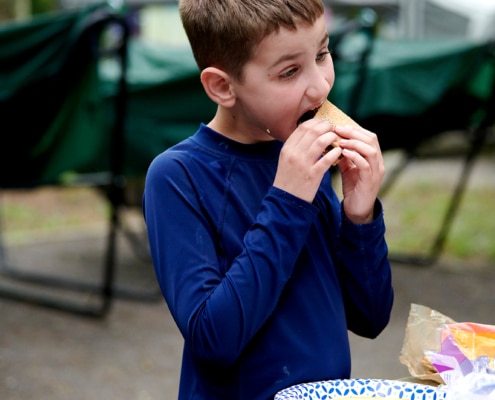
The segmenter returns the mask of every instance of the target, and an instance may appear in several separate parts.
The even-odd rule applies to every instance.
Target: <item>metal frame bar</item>
[[[398,263],[409,264],[420,266],[431,266],[437,262],[444,248],[450,229],[459,209],[464,194],[476,160],[482,151],[487,139],[491,125],[493,125],[495,117],[492,110],[495,110],[495,78],[493,79],[490,97],[486,101],[483,107],[484,115],[480,122],[472,130],[466,129],[469,135],[470,141],[470,145],[463,158],[463,165],[459,178],[451,196],[445,212],[442,221],[430,248],[424,254],[412,254],[404,252],[393,253],[389,255],[390,260]],[[417,152],[417,148],[408,149],[405,160],[394,169],[384,183],[379,194],[381,196],[385,196],[388,192],[399,176],[405,169],[411,160],[421,159]],[[486,57],[491,61],[495,69],[495,41],[487,43]]]
[[[125,179],[124,175],[125,123],[125,118],[127,103],[127,82],[126,78],[128,54],[129,27],[124,17],[101,9],[96,9],[94,13],[90,14],[84,34],[101,34],[104,28],[112,24],[116,24],[121,27],[122,37],[117,47],[111,50],[119,60],[121,71],[115,103],[115,120],[111,134],[111,172],[110,181],[104,185],[100,182],[96,182],[96,186],[104,186],[106,195],[111,207],[111,213],[108,223],[108,230],[100,284],[94,285],[78,282],[72,279],[66,279],[30,271],[23,271],[8,263],[7,252],[0,230],[0,274],[6,278],[13,280],[70,291],[91,293],[98,296],[99,303],[88,302],[84,304],[64,301],[52,296],[34,295],[25,290],[17,290],[0,287],[0,297],[2,297],[90,317],[104,317],[111,308],[112,301],[116,296],[145,301],[154,301],[160,298],[159,290],[145,293],[115,288],[114,282],[117,253],[117,236],[119,231],[123,231],[121,224],[121,210],[124,204]]]

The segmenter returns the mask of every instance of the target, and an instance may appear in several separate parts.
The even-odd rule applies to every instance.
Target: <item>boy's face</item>
[[[328,50],[328,37],[326,24],[322,15],[312,26],[300,24],[296,32],[283,28],[263,39],[256,49],[253,58],[244,66],[244,80],[234,82],[236,97],[235,111],[237,122],[237,133],[252,141],[267,140],[273,137],[284,142],[296,128],[303,114],[320,106],[327,96],[334,83],[334,74],[333,63]]]

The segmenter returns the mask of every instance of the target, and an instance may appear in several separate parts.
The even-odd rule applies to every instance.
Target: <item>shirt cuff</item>
[[[381,201],[377,198],[374,205],[373,214],[373,221],[369,223],[365,224],[354,224],[345,214],[343,206],[343,202],[341,202],[342,226],[344,232],[348,232],[351,234],[355,234],[368,235],[372,233],[382,235],[385,233],[385,226],[383,214],[383,206]]]

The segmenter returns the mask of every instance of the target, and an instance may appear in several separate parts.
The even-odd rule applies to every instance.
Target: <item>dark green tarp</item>
[[[130,42],[129,51],[128,94],[128,112],[126,116],[126,139],[127,143],[125,157],[127,175],[142,175],[146,170],[152,158],[164,149],[193,134],[197,129],[200,122],[208,122],[214,114],[216,106],[205,94],[200,83],[199,72],[189,48],[166,48],[150,45],[136,40]],[[103,91],[111,98],[117,75],[116,69],[109,64],[101,67]]]
[[[58,182],[62,173],[68,169],[84,172],[93,169],[92,164],[100,167],[107,143],[107,130],[105,100],[100,94],[97,59],[91,30],[97,20],[102,17],[100,8],[95,7],[80,12],[45,15],[23,23],[0,26],[0,130],[2,134],[1,157],[1,186],[17,186]]]
[[[71,175],[104,172],[110,170],[111,132],[115,117],[113,103],[117,90],[119,68],[112,59],[98,57],[95,51],[102,40],[89,29],[105,7],[97,6],[80,12],[42,16],[22,24],[0,26],[0,129],[2,133],[0,187],[59,183]],[[493,89],[493,65],[490,60],[486,44],[455,40],[402,42],[377,40],[372,51],[363,86],[359,90],[357,109],[350,110],[349,102],[350,94],[356,87],[358,68],[355,62],[340,61],[335,64],[337,79],[329,98],[365,126],[378,133],[384,148],[400,147],[440,129],[465,127]],[[193,133],[200,122],[208,122],[216,108],[202,90],[197,69],[189,48],[152,46],[135,39],[129,42],[128,103],[125,124],[124,171],[127,176],[144,175],[151,160],[155,155]]]
[[[422,40],[376,40],[365,71],[364,83],[360,88],[356,109],[352,110],[349,93],[354,90],[359,66],[354,63],[342,61],[335,66],[336,74],[336,83],[330,95],[343,110],[351,112],[354,118],[367,128],[377,133],[383,149],[396,148],[412,148],[422,140],[445,131],[464,129],[478,123],[484,112],[492,113],[489,117],[490,121],[495,121],[495,110],[486,109],[486,103],[495,90],[494,84],[495,70],[493,44],[476,42],[460,39],[444,39],[427,38]]]
[[[76,175],[110,172],[111,135],[116,116],[113,102],[116,95],[120,69],[114,58],[97,56],[102,44],[101,26],[93,27],[109,11],[105,5],[98,5],[81,11],[44,15],[23,23],[0,26],[0,110],[2,139],[0,187],[29,186],[60,183]],[[126,175],[143,175],[152,158],[165,148],[192,134],[200,122],[209,120],[215,109],[202,90],[197,69],[189,48],[179,49],[153,48],[137,40],[129,43],[128,108],[125,118],[124,170]]]

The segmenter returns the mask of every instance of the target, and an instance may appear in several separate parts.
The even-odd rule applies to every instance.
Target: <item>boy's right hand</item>
[[[299,125],[286,141],[280,153],[277,171],[274,182],[274,186],[306,201],[311,203],[317,192],[324,175],[328,170],[340,156],[343,150],[338,147],[333,148],[322,157],[322,153],[339,137],[332,130],[335,126],[326,120],[314,118]]]

